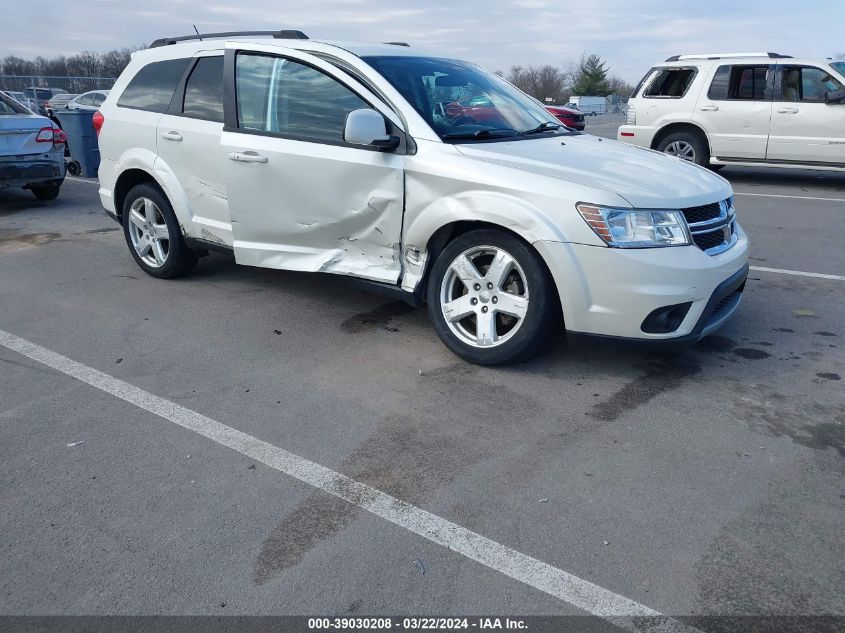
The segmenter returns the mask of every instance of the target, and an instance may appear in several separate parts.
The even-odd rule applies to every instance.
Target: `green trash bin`
[[[67,136],[68,148],[70,152],[71,161],[75,161],[79,166],[79,175],[90,178],[96,178],[100,160],[100,155],[97,136],[93,124],[94,111],[74,110],[58,110],[53,113],[58,119],[64,132]],[[75,164],[73,169],[68,169],[72,174],[75,170]]]

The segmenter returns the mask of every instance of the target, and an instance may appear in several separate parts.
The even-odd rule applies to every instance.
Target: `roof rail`
[[[302,31],[296,30],[283,30],[271,31],[265,30],[263,31],[239,31],[199,34],[194,34],[183,36],[170,37],[157,39],[150,44],[149,48],[153,48],[170,45],[185,41],[199,40],[217,38],[243,37],[254,36],[271,36],[275,39],[291,39],[304,40],[309,39]]]
[[[793,56],[770,52],[761,52],[757,53],[723,53],[703,54],[675,55],[670,57],[665,60],[667,62],[673,62],[687,60],[713,60],[727,58],[754,58],[765,57],[774,59],[789,58]]]
[[[392,42],[385,42],[386,45],[390,45],[406,47],[410,47],[410,44],[406,42],[390,41]]]

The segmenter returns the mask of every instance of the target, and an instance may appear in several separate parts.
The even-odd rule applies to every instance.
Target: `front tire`
[[[536,353],[548,339],[558,304],[554,284],[548,271],[537,253],[527,244],[513,235],[494,229],[480,229],[463,234],[448,244],[436,259],[428,279],[427,298],[430,319],[438,336],[453,353],[470,362],[485,365],[496,365],[510,363],[525,359]]]
[[[158,187],[150,184],[139,184],[130,190],[124,202],[122,216],[125,238],[131,254],[140,268],[150,275],[159,278],[175,278],[186,274],[192,270],[197,261],[197,256],[186,244],[182,236],[178,222],[168,199]]]
[[[705,139],[696,134],[688,132],[677,132],[667,136],[661,140],[657,147],[658,151],[695,163],[701,166],[708,167],[709,165],[710,154],[708,145]]]

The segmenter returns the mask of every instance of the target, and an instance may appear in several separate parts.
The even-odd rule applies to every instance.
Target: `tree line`
[[[507,74],[500,70],[496,72],[520,89],[541,101],[550,101],[556,103],[567,103],[572,95],[593,96],[608,96],[615,95],[627,98],[633,92],[634,86],[622,79],[611,75],[606,63],[599,55],[585,53],[578,62],[570,61],[562,67],[550,65],[535,66],[531,65],[527,66],[516,65],[511,67]]]
[[[11,55],[0,60],[0,75],[70,77],[118,77],[130,60],[131,53],[144,47],[115,49],[102,53],[91,51],[84,51],[76,55],[48,57],[39,56],[30,60]]]
[[[598,54],[584,54],[578,62],[569,62],[561,68],[552,65],[528,66],[514,65],[506,74],[501,70],[495,72],[525,92],[542,101],[550,100],[556,103],[566,103],[572,95],[604,96],[615,95],[627,98],[634,87],[620,78],[610,75],[606,62]],[[11,55],[0,60],[0,75],[71,77],[118,77],[130,60],[131,53],[145,46],[116,49],[103,53],[86,51],[70,56],[40,57],[30,60]]]

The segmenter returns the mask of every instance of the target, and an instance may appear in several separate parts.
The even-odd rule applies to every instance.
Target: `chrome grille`
[[[693,242],[702,250],[709,255],[715,255],[731,248],[737,242],[733,199],[729,198],[720,202],[688,208],[681,210],[687,222]]]

